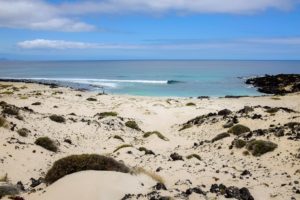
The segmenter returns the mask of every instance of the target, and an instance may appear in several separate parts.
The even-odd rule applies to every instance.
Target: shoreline
[[[7,127],[0,127],[0,156],[1,160],[0,177],[7,175],[7,183],[15,185],[20,181],[26,190],[17,194],[27,200],[51,200],[55,198],[79,200],[81,193],[89,192],[91,200],[97,199],[97,188],[91,192],[88,188],[73,182],[80,178],[87,184],[91,182],[108,186],[106,199],[121,199],[127,195],[128,199],[136,199],[140,193],[139,199],[149,199],[149,197],[170,197],[174,199],[205,199],[210,198],[223,199],[224,195],[217,192],[221,184],[248,192],[255,200],[294,198],[300,198],[297,190],[300,185],[295,182],[300,179],[300,175],[297,171],[300,167],[297,156],[299,152],[299,139],[286,124],[300,122],[300,93],[289,94],[282,96],[204,99],[188,98],[170,98],[124,95],[98,95],[94,92],[76,90],[64,87],[52,88],[48,85],[18,82],[16,83],[0,82],[0,100],[5,102],[0,105],[1,114],[7,122]],[[45,175],[55,161],[74,154],[94,154],[105,155],[123,163],[131,168],[142,168],[147,171],[133,176],[116,172],[90,171],[72,174],[62,178],[52,184],[48,185],[43,182]],[[252,139],[270,141],[277,145],[275,149],[255,157],[248,147]],[[54,141],[58,151],[53,152],[35,144],[36,139],[46,136]],[[252,131],[237,135],[228,132],[230,128],[224,128],[230,122],[247,126]],[[64,117],[64,122],[60,123],[50,120],[51,115]],[[18,115],[9,114],[4,111],[8,107],[18,109]],[[237,149],[235,141],[239,139],[245,141],[247,145]],[[135,121],[139,129],[130,128],[125,124],[129,121]],[[157,180],[162,180],[166,190],[158,189]],[[29,130],[26,136],[21,136],[19,131],[24,128]],[[92,177],[102,177],[100,182]],[[61,188],[67,188],[62,195]],[[124,180],[121,185],[117,186],[120,180]],[[140,181],[145,185],[140,188]],[[10,93],[2,93],[5,91],[13,91]],[[133,183],[129,187],[127,181]],[[246,151],[250,155],[243,155]],[[109,196],[114,193],[118,196]]]
[[[188,98],[207,99],[229,98],[235,98],[252,97],[256,97],[269,96],[276,95],[274,94],[269,94],[261,93],[261,95],[234,95],[214,96],[189,96],[185,97],[179,96],[158,96],[140,95],[124,94],[108,93],[102,92],[102,94],[109,95],[116,95],[123,96],[121,95],[128,96],[146,97],[161,98],[178,98],[183,99]],[[52,88],[56,88],[60,87],[65,88],[69,88],[73,90],[91,92],[98,93],[100,92],[93,91],[89,89],[83,88],[76,88],[74,87],[61,84],[56,81],[51,82],[47,82],[35,80],[27,79],[6,79],[0,78],[0,83],[26,83],[37,84],[42,85],[49,86]]]

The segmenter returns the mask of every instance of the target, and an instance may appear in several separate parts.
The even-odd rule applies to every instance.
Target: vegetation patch
[[[181,131],[192,127],[194,125],[190,124],[184,124],[181,129],[178,130]]]
[[[0,127],[7,128],[8,127],[8,123],[6,119],[4,117],[0,116]]]
[[[0,198],[4,197],[5,196],[13,196],[19,194],[19,189],[17,187],[13,185],[5,184],[6,185],[1,185],[0,188]]]
[[[131,171],[129,167],[125,166],[124,164],[117,161],[112,158],[103,156],[102,155],[92,154],[83,154],[81,155],[72,155],[58,160],[54,163],[52,167],[47,173],[45,177],[45,182],[50,184],[67,175],[81,171],[89,170],[106,171],[115,171],[119,172],[128,173]]]
[[[0,94],[9,95],[11,95],[15,93],[12,91],[7,91],[9,90],[2,92]]]
[[[101,112],[103,113],[99,113],[94,116],[99,116],[99,119],[102,119],[106,117],[115,117],[119,114],[116,112]]]
[[[85,99],[88,101],[97,101],[97,99],[95,98],[90,97],[90,98]]]
[[[197,154],[191,154],[189,155],[185,158],[190,159],[195,158],[199,160],[200,161],[201,161],[201,157]]]
[[[8,84],[0,84],[0,89],[6,89],[12,87],[14,85]]]
[[[152,132],[147,132],[142,136],[145,138],[147,138],[151,136],[151,135],[155,135],[161,139],[167,141],[169,141],[169,139],[167,138],[159,132],[158,131],[154,131]]]
[[[19,115],[19,108],[15,106],[11,105],[6,105],[8,106],[5,106],[2,112],[2,113],[10,115]]]
[[[138,125],[135,121],[128,121],[125,123],[125,127],[126,126],[130,128],[134,129],[138,131],[141,131],[140,127]]]
[[[270,152],[277,148],[278,146],[278,145],[270,141],[258,140],[253,140],[249,142],[248,142],[246,146],[247,150],[251,152],[253,156],[260,156],[268,152]]]
[[[117,139],[123,141],[121,142],[125,142],[123,138],[121,136],[117,135],[113,136],[114,139]]]
[[[0,177],[0,182],[8,182],[8,176],[7,172],[4,176]]]
[[[236,125],[232,127],[228,130],[228,133],[231,133],[235,135],[240,135],[242,134],[250,131],[250,128],[247,127],[243,125],[239,124]]]
[[[48,150],[53,152],[57,152],[58,151],[58,147],[56,145],[54,141],[47,137],[41,137],[36,139],[35,144],[40,146]]]
[[[155,153],[151,150],[148,149],[144,147],[141,147],[137,150],[142,151],[146,152],[145,153],[145,155],[155,155]]]
[[[36,106],[41,105],[41,102],[35,102],[30,105],[32,105]]]
[[[192,102],[190,102],[185,105],[187,106],[196,106],[196,104]]]
[[[163,178],[157,174],[153,172],[152,172],[140,167],[136,167],[138,168],[134,168],[133,173],[134,174],[144,174],[151,178],[155,181],[159,183],[163,183],[165,182]]]
[[[19,135],[23,137],[27,137],[30,132],[31,131],[25,128],[21,128],[23,129],[19,129],[17,132]]]
[[[230,134],[228,133],[221,133],[219,134],[212,139],[211,141],[214,142],[222,139],[228,137],[230,137]]]
[[[266,110],[267,113],[274,114],[278,112],[279,110],[279,108],[270,108]]]
[[[128,144],[124,144],[119,146],[112,152],[116,153],[115,152],[119,151],[119,150],[124,148],[133,147],[132,145]]]
[[[53,121],[59,123],[64,123],[65,122],[65,118],[61,116],[57,115],[51,115],[49,118]]]
[[[241,139],[235,139],[235,141],[234,139],[232,143],[234,147],[238,148],[242,148],[246,145],[246,141],[245,141]]]

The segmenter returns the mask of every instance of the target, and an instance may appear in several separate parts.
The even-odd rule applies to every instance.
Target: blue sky
[[[27,60],[79,60],[94,59],[98,60],[105,59],[267,59],[289,59],[296,60],[300,59],[300,6],[298,0],[167,0],[94,0],[78,1],[38,0],[0,0],[0,58]]]

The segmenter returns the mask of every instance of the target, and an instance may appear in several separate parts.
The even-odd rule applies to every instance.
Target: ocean
[[[159,60],[143,61],[139,60],[137,61],[0,61],[0,78],[28,79],[33,80],[57,83],[62,85],[102,92],[103,90],[107,93],[112,94],[123,94],[149,96],[182,97],[193,97],[202,96],[219,97],[227,95],[263,95],[254,88],[249,85],[244,84],[246,78],[256,76],[261,76],[267,74],[292,73],[300,74],[300,61],[201,61],[195,60],[191,61],[181,60]]]

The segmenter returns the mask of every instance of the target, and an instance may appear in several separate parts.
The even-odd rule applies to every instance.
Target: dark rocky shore
[[[300,92],[300,74],[280,74],[276,75],[266,75],[263,77],[259,77],[247,79],[245,83],[253,85],[253,86],[258,88],[257,90],[260,92],[268,94],[282,95],[290,93]]]

